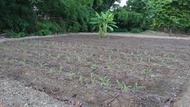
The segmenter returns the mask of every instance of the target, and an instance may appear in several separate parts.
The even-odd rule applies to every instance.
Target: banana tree
[[[115,30],[112,28],[115,27],[117,28],[116,24],[115,26],[116,22],[113,21],[114,17],[114,14],[109,11],[106,12],[104,13],[105,12],[101,12],[100,14],[96,12],[96,17],[92,18],[91,17],[91,21],[90,23],[94,25],[94,28],[98,28],[99,32],[99,36],[102,38],[105,37],[108,29],[111,31]]]

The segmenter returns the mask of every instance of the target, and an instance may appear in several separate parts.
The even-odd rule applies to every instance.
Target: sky
[[[122,5],[122,7],[127,4],[126,3],[127,0],[121,0],[121,3],[115,2],[116,4],[120,4],[121,7]]]
[[[121,5],[122,6],[126,5],[126,1],[128,0],[121,0],[120,6]]]

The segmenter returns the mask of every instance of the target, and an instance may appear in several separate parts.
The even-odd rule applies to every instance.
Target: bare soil
[[[98,38],[96,34],[70,34],[67,36],[63,36],[43,38],[35,38],[27,40],[25,39],[17,41],[7,41],[0,43],[0,80],[6,80],[8,83],[17,82],[25,87],[38,92],[47,94],[51,98],[59,102],[64,102],[64,104],[77,107],[154,107],[169,107],[174,106],[174,104],[182,94],[186,90],[189,76],[190,62],[190,39],[177,39],[153,38],[133,37],[109,36],[103,39]],[[6,97],[0,97],[0,101],[8,105],[10,98],[9,101]]]

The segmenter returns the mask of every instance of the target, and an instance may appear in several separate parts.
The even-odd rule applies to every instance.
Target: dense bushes
[[[89,25],[88,23],[92,13],[94,14],[94,9],[93,11],[92,6],[94,0],[85,1],[87,0],[51,0],[27,0],[23,1],[17,0],[0,0],[0,33],[5,33],[10,37],[20,37],[29,35],[33,34],[34,35],[46,35],[53,34],[59,32],[69,32],[88,31],[89,29]]]
[[[60,27],[57,23],[54,23],[49,21],[45,21],[43,22],[38,22],[37,25],[37,30],[36,35],[49,35],[54,34],[59,32],[61,28]]]
[[[188,32],[190,27],[190,8],[189,3],[190,5],[190,0],[180,0],[182,1],[174,0],[161,0],[163,1],[155,0],[128,0],[127,2],[127,6],[123,8],[117,8],[114,12],[116,16],[115,19],[116,22],[119,27],[119,29],[125,29],[132,32],[139,32],[148,29],[165,29],[162,31],[166,31],[170,33],[179,31],[183,31]]]
[[[139,32],[145,30],[146,30],[146,21],[144,19],[144,15],[142,13],[138,13],[134,11],[130,11],[125,8],[118,8],[118,9],[114,11],[115,15],[115,20],[117,23],[117,27],[118,25],[119,29],[125,29],[126,31]],[[117,29],[116,30],[117,32]]]
[[[91,0],[88,1],[84,0],[48,0],[41,0],[44,2],[48,2],[46,3],[40,3],[34,4],[39,7],[39,9],[38,13],[41,14],[42,14],[43,18],[46,17],[50,18],[48,19],[54,22],[57,22],[58,25],[59,23],[63,31],[73,32],[84,31],[88,31],[88,22],[90,18],[91,13],[92,15],[93,10],[91,7],[92,3]]]
[[[189,3],[190,5],[190,0],[179,0],[181,1],[175,0],[164,0],[160,1],[154,0],[148,0],[147,4],[147,8],[149,12],[149,14],[148,14],[152,19],[152,27],[156,29],[160,28],[164,28],[165,29],[171,33],[172,29],[185,29],[190,27],[190,18],[189,20],[190,14],[190,10]]]
[[[113,4],[116,0],[27,0],[23,1],[19,0],[0,0],[0,33],[6,33],[10,37],[21,37],[29,35],[46,35],[65,32],[89,32],[93,31],[91,26],[89,23],[90,19],[95,16],[95,11],[101,12],[102,11],[107,11]],[[167,29],[167,31],[171,31],[174,29],[184,30],[185,32],[189,32],[190,26],[190,0],[161,0],[163,1],[155,0],[128,0],[126,7],[122,7],[116,6],[113,12],[115,16],[114,20],[119,28],[115,29],[115,31],[123,31],[140,32],[150,28],[155,29]]]
[[[57,33],[61,32],[80,32],[80,31],[84,32],[91,31],[91,25],[89,24],[89,20],[95,15],[95,11],[102,11],[110,9],[108,8],[117,0],[62,0],[27,0],[23,1],[17,0],[0,0],[0,33],[5,33],[10,37],[20,37],[30,35],[48,35]]]
[[[4,32],[5,29],[7,33],[8,32],[7,30],[17,33],[21,32],[25,32],[30,33],[35,31],[35,24],[36,20],[35,11],[34,13],[33,8],[29,1],[27,0],[20,2],[16,0],[0,0],[0,32]]]

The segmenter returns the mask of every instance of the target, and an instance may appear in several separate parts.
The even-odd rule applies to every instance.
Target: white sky
[[[120,6],[121,4],[122,8],[125,4],[126,6],[126,1],[128,0],[121,0]]]
[[[116,4],[120,4],[121,7],[122,5],[122,7],[127,4],[126,3],[127,0],[121,0],[121,3],[115,2]]]

